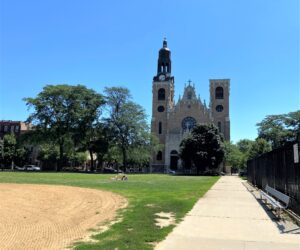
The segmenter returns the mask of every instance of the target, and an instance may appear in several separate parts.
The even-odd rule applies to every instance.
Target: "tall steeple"
[[[166,38],[164,38],[163,45],[163,47],[159,50],[159,54],[157,72],[157,76],[161,75],[159,74],[164,74],[168,76],[172,75],[171,74],[171,52],[169,48],[167,46],[167,42]]]

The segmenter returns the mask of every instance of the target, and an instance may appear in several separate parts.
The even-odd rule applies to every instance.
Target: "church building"
[[[165,172],[169,170],[178,170],[182,167],[178,156],[179,152],[179,146],[182,140],[196,124],[211,123],[215,124],[223,135],[225,140],[230,141],[230,129],[229,106],[230,79],[209,79],[210,99],[209,106],[196,95],[195,86],[190,80],[185,86],[182,97],[180,95],[177,103],[174,99],[175,85],[175,79],[172,73],[171,52],[167,45],[167,41],[163,40],[163,47],[159,50],[159,54],[157,68],[157,74],[154,76],[152,86],[152,109],[151,132],[159,138],[159,142],[163,145],[163,149],[153,156],[151,164],[152,172]]]

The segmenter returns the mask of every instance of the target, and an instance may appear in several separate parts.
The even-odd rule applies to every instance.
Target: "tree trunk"
[[[126,172],[127,162],[127,153],[125,148],[123,146],[122,150],[123,162],[124,172]]]
[[[92,150],[89,150],[91,163],[90,171],[93,172],[94,172],[94,165],[93,152]]]
[[[98,157],[97,171],[98,173],[99,171],[100,169],[100,172],[102,172],[103,166],[103,155],[98,154],[97,159]]]
[[[59,163],[56,170],[59,171],[61,171],[63,163],[63,156],[64,152],[63,145],[64,144],[63,139],[59,144],[59,152],[60,156],[59,159]]]

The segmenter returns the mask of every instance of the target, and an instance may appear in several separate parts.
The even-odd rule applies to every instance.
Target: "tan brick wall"
[[[174,96],[174,79],[172,78],[168,81],[154,81],[152,87],[153,100],[152,103],[152,115],[151,130],[159,139],[160,143],[164,145],[162,161],[156,161],[156,155],[153,156],[152,164],[157,165],[164,165],[169,166],[170,162],[170,152],[175,149],[179,154],[179,145],[183,138],[187,135],[182,128],[182,122],[185,117],[193,117],[198,124],[209,123],[213,123],[217,126],[220,121],[222,125],[222,132],[226,140],[230,140],[230,128],[229,109],[230,79],[215,79],[209,80],[210,86],[210,106],[207,108],[200,99],[196,97],[195,88],[190,85],[186,86],[184,92],[183,97],[175,105]],[[215,89],[219,86],[223,88],[224,99],[215,99]],[[166,97],[164,101],[158,101],[158,91],[161,87],[165,89]],[[217,105],[223,105],[223,112],[217,112],[216,108]],[[158,112],[157,109],[160,105],[164,106],[165,110],[164,112]],[[162,122],[162,133],[158,134],[159,128],[159,122]]]
[[[151,128],[151,132],[156,135],[159,139],[159,142],[164,145],[165,145],[166,141],[166,137],[168,124],[168,110],[172,109],[174,105],[174,80],[173,78],[169,78],[169,80],[165,81],[154,81],[152,84],[152,97],[153,95],[152,104],[152,113]],[[152,160],[152,164],[165,164],[165,149],[162,150],[162,154],[163,156],[162,161],[157,161],[156,159],[156,155],[154,155]],[[158,92],[161,88],[165,89],[165,100],[158,100]],[[159,111],[157,110],[159,106],[163,106],[165,111],[161,112],[157,112]],[[159,134],[159,122],[163,123],[162,124],[162,132],[163,133]]]
[[[221,132],[223,133],[225,140],[230,141],[230,118],[229,113],[230,83],[230,79],[211,79],[210,82],[210,107],[212,115],[213,120],[215,125],[218,126],[218,122],[221,122],[222,127]],[[222,99],[216,99],[215,96],[215,89],[218,87],[222,87],[224,91],[224,98]],[[223,107],[223,111],[221,112],[217,112],[216,109],[217,105],[222,105]]]

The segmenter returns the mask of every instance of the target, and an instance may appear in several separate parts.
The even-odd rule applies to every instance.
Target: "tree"
[[[42,166],[43,170],[53,170],[53,165],[56,166],[59,160],[59,146],[52,143],[44,143],[39,146],[39,151],[38,158],[41,162],[42,160]]]
[[[107,166],[112,167],[118,166],[117,167],[119,170],[119,164],[121,164],[122,160],[121,151],[120,153],[120,148],[116,145],[114,143],[110,143],[108,149],[108,150],[104,156],[103,159],[107,164]]]
[[[258,129],[258,133],[259,137],[264,139],[271,143],[273,149],[283,146],[286,142],[291,141],[295,141],[298,136],[299,138],[300,132],[300,110],[297,111],[288,113],[289,114],[275,115],[270,115],[265,118],[259,123],[257,123]]]
[[[4,163],[4,141],[0,139],[0,166],[2,169],[3,171]]]
[[[244,154],[248,155],[251,148],[254,143],[254,141],[252,140],[246,139],[242,139],[236,143],[236,145],[240,151],[241,152]]]
[[[75,86],[67,85],[46,85],[36,98],[24,98],[28,107],[34,109],[33,113],[29,116],[28,121],[33,123],[35,126],[35,130],[41,134],[40,138],[50,141],[59,146],[59,164],[57,170],[59,171],[63,164],[64,160],[64,151],[66,144],[72,141],[75,147],[84,138],[86,138],[90,130],[99,117],[101,108],[104,103],[102,95],[98,94],[94,90],[88,89],[84,86],[80,85]]]
[[[108,152],[109,146],[109,144],[107,132],[103,132],[106,130],[101,130],[97,136],[94,140],[90,141],[88,147],[89,153],[90,151],[91,163],[91,171],[94,171],[93,154],[94,153],[96,153],[97,154],[98,166],[102,166],[104,155]]]
[[[107,107],[109,116],[104,119],[107,127],[110,134],[111,142],[115,143],[122,153],[123,165],[125,171],[127,166],[128,160],[128,152],[129,148],[140,145],[144,141],[143,135],[144,131],[149,130],[146,120],[145,110],[139,105],[131,101],[131,96],[127,88],[117,87],[113,87],[111,88],[106,88],[105,90]]]
[[[194,148],[195,144],[197,144],[197,140],[193,139],[191,135],[190,135],[183,139],[180,144],[180,148],[179,157],[181,158],[183,166],[186,169],[191,169],[193,162],[194,164],[194,159],[196,152],[196,148]],[[199,174],[200,170],[197,165],[197,174]]]
[[[87,153],[86,151],[84,152],[73,152],[73,154],[69,157],[70,161],[72,170],[74,170],[74,167],[82,166],[87,160]]]
[[[87,130],[81,134],[76,136],[81,139],[78,144],[81,146],[77,147],[78,151],[83,151],[87,150],[89,152],[90,160],[90,170],[92,173],[95,169],[95,162],[94,155],[96,154],[97,156],[98,164],[102,165],[102,162],[104,154],[108,151],[109,141],[107,128],[104,127],[102,123],[98,123],[96,124],[92,124],[90,127],[86,128]]]
[[[14,163],[19,166],[22,166],[29,162],[31,158],[30,157],[32,154],[32,147],[19,145],[18,140],[17,141],[16,150],[14,159]]]
[[[272,149],[271,145],[265,139],[261,138],[257,138],[253,144],[249,152],[249,159],[251,159],[259,156],[263,154],[271,151]]]
[[[285,115],[285,123],[288,129],[292,132],[294,139],[297,138],[299,141],[300,139],[300,110],[293,112],[291,112]]]
[[[152,156],[162,149],[162,145],[159,142],[158,138],[153,134],[152,134],[148,131],[144,131],[143,135],[143,140],[141,140],[139,144],[129,148],[128,159],[129,162],[132,166],[147,167],[149,166],[149,163]]]
[[[245,167],[246,158],[246,154],[242,152],[241,151],[238,146],[230,142],[226,142],[224,143],[225,147],[225,159],[226,163],[228,163],[234,168],[238,168],[240,169]]]
[[[4,162],[7,164],[11,164],[11,168],[13,169],[15,156],[16,156],[16,147],[17,143],[15,135],[12,133],[10,134],[8,134],[4,135],[3,142],[3,154]]]
[[[180,156],[185,165],[193,164],[197,169],[197,174],[206,170],[206,168],[213,169],[217,169],[219,165],[223,160],[224,156],[224,150],[223,137],[219,133],[217,127],[212,124],[206,125],[198,125],[194,127],[190,134],[187,138],[183,139],[180,145]]]

